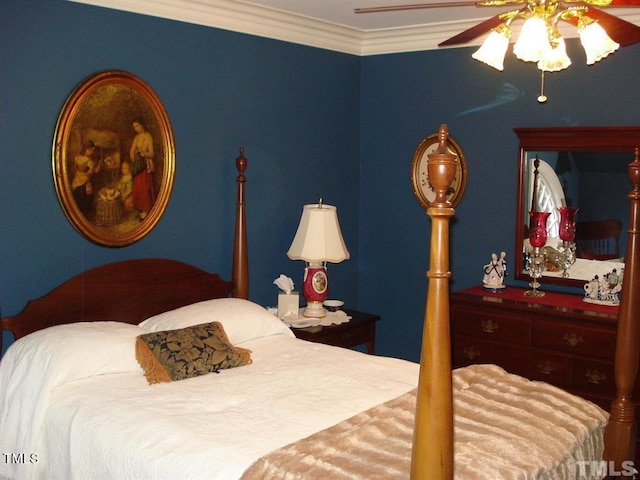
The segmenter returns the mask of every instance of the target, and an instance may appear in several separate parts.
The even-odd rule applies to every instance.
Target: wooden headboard
[[[237,177],[237,199],[231,281],[225,281],[217,273],[210,273],[178,261],[166,259],[140,259],[111,263],[80,273],[40,298],[30,301],[20,313],[0,320],[0,346],[2,343],[2,330],[11,331],[16,339],[43,328],[66,323],[100,321],[118,321],[136,324],[150,316],[188,304],[209,299],[232,296],[248,299],[248,259],[245,202],[245,171],[247,163],[242,147],[235,163],[239,173]]]

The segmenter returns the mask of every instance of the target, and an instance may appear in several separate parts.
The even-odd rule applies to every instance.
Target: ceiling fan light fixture
[[[552,47],[538,63],[538,69],[543,71],[554,72],[562,70],[567,68],[571,65],[571,61],[566,52],[566,45],[564,39],[559,36],[551,42]]]
[[[510,29],[506,24],[502,24],[489,34],[479,49],[472,54],[472,58],[484,63],[500,71],[504,71],[504,60],[509,44],[511,34]]]
[[[513,50],[516,57],[525,62],[538,62],[552,49],[548,37],[548,29],[545,20],[537,16],[531,16],[525,20],[518,40],[514,46]]]
[[[578,22],[578,31],[582,45],[585,51],[587,59],[586,62],[589,66],[606,57],[617,50],[620,46],[618,43],[611,39],[605,30],[594,20],[583,15]]]

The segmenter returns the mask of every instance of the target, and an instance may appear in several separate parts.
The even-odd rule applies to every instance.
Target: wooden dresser
[[[614,370],[613,366],[616,336],[617,307],[595,305],[583,302],[581,296],[548,292],[541,299],[533,299],[523,296],[524,290],[509,286],[504,292],[492,294],[479,286],[451,294],[452,346],[453,366],[458,367],[476,363],[494,363],[513,373],[532,379],[545,381],[588,399],[608,410],[615,395]]]

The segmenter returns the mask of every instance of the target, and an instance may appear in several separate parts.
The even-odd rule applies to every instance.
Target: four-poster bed
[[[491,365],[470,366],[451,373],[449,335],[449,221],[455,212],[442,195],[450,182],[456,159],[440,149],[430,156],[429,174],[436,189],[436,199],[427,212],[432,219],[429,278],[421,365],[300,340],[279,320],[248,300],[248,270],[244,195],[246,160],[242,152],[236,161],[238,184],[232,281],[173,260],[148,259],[119,262],[83,272],[37,300],[31,301],[20,314],[2,319],[1,330],[11,331],[16,339],[0,362],[0,451],[7,452],[11,461],[0,462],[0,479],[43,478],[261,478],[282,478],[285,474],[305,478],[469,478],[504,479],[507,473],[533,471],[537,479],[574,478],[578,462],[599,461],[602,453],[602,433],[608,417],[599,407],[542,382],[531,382]],[[251,351],[251,364],[174,382],[149,385],[133,353],[136,339],[149,333],[175,331],[213,321],[221,323],[231,344]],[[627,459],[633,420],[633,401],[627,397],[637,372],[625,366],[637,353],[633,321],[638,318],[638,301],[631,297],[621,308],[618,397],[607,434],[607,458]],[[637,218],[629,242],[627,269],[637,269]],[[638,217],[638,158],[633,179],[632,216]],[[625,284],[631,292],[637,290],[637,274],[625,274]],[[341,364],[339,371],[325,368],[329,364]],[[445,127],[439,132],[445,140],[448,134]]]
[[[453,477],[454,452],[454,436],[451,422],[453,398],[449,377],[451,353],[449,299],[448,269],[449,251],[448,242],[449,220],[454,213],[450,203],[446,202],[445,194],[454,172],[454,156],[449,154],[442,143],[437,153],[429,158],[431,180],[437,196],[435,203],[426,212],[432,219],[432,229],[428,294],[425,314],[422,353],[413,449],[412,478],[446,479]],[[609,462],[606,472],[616,475],[630,475],[634,470],[636,451],[636,400],[631,397],[637,378],[640,349],[640,298],[637,294],[640,290],[640,237],[640,152],[636,147],[634,158],[627,168],[633,189],[628,196],[630,202],[629,225],[624,274],[624,286],[617,325],[617,338],[615,360],[616,399],[612,402],[611,413],[605,432],[604,461]],[[421,454],[428,445],[432,445],[436,440],[440,446],[425,456]]]

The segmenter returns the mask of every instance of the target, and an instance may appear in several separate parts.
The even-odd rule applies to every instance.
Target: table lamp
[[[306,262],[302,291],[307,304],[302,316],[321,318],[327,315],[323,303],[328,294],[328,280],[326,266],[326,262],[337,263],[349,259],[350,255],[345,245],[341,232],[338,220],[336,206],[324,205],[321,198],[319,203],[304,205],[301,219],[292,243],[287,253],[288,257],[293,260],[302,260]]]

